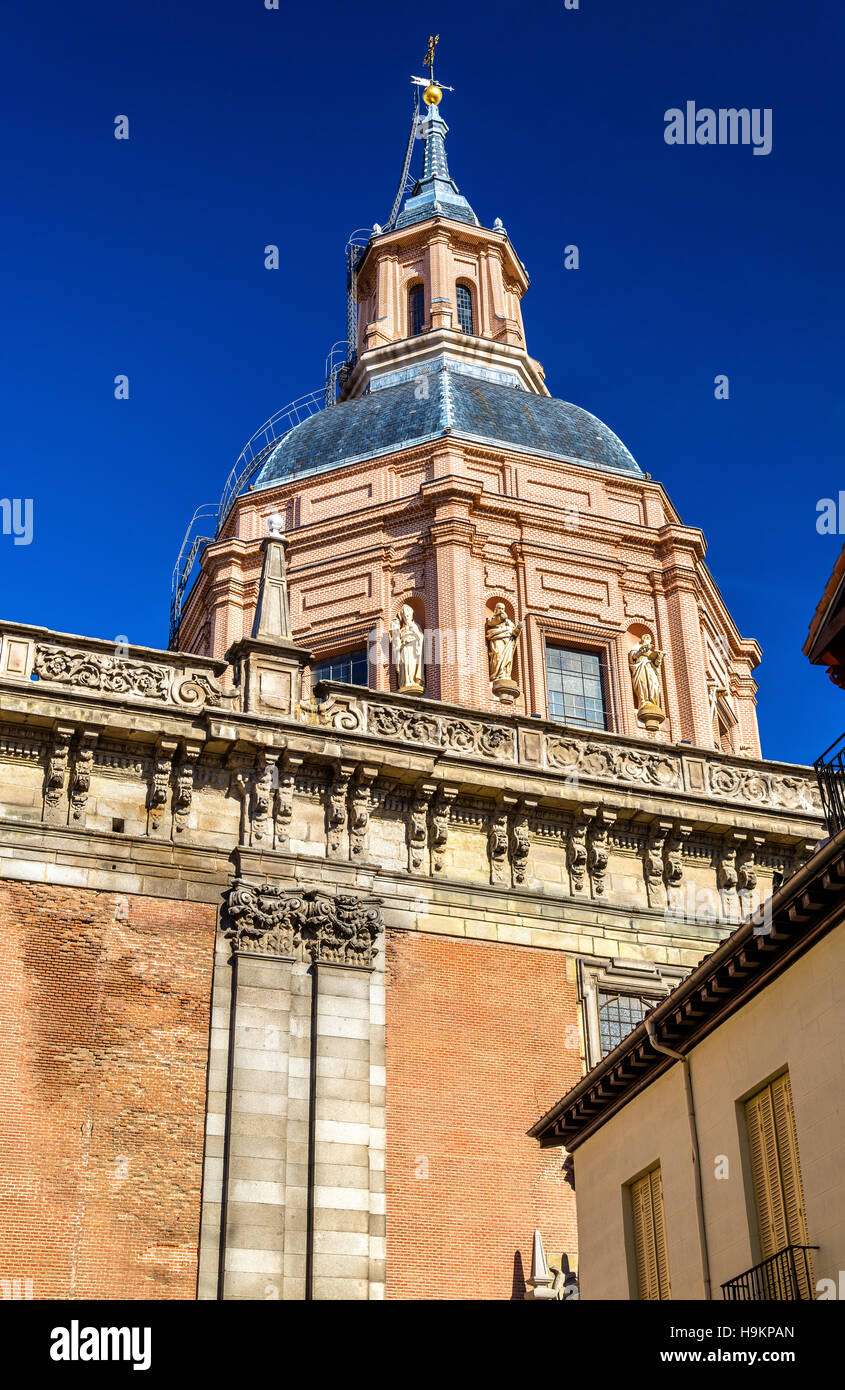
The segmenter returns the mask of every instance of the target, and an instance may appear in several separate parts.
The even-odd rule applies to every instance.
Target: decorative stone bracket
[[[376,943],[383,921],[379,901],[340,894],[333,896],[319,889],[292,890],[267,882],[256,886],[237,879],[227,893],[223,928],[235,951],[290,957],[301,951],[313,961],[365,968],[372,967],[377,952]]]

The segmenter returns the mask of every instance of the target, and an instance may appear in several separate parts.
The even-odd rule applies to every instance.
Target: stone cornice
[[[0,707],[9,721],[33,731],[66,728],[71,736],[125,738],[149,754],[159,737],[205,743],[207,757],[220,758],[236,747],[252,758],[264,746],[325,760],[331,746],[352,760],[372,762],[384,775],[397,775],[405,782],[433,773],[461,784],[495,786],[505,776],[521,792],[570,807],[593,795],[631,815],[632,799],[651,815],[671,806],[696,824],[760,823],[788,840],[819,835],[821,811],[815,778],[809,769],[600,731],[589,732],[514,714],[494,714],[435,701],[324,681],[313,704],[295,708],[294,716],[242,712],[240,690],[221,690],[215,678],[223,663],[130,647],[116,665],[99,666],[92,657],[112,661],[112,645],[10,624],[4,630],[30,646],[50,648],[48,677],[32,683],[27,675],[0,673]]]

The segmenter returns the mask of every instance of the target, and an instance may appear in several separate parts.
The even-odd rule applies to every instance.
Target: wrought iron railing
[[[820,1247],[791,1244],[742,1274],[722,1284],[723,1299],[741,1301],[812,1301],[814,1296],[812,1266],[809,1252]]]
[[[834,835],[845,826],[845,733],[817,758],[814,764],[829,834]]]

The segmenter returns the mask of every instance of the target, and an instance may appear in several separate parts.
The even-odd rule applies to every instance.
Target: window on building
[[[645,1016],[657,1001],[657,999],[624,993],[612,993],[600,990],[598,996],[598,1007],[601,1055],[606,1056],[620,1043]]]
[[[618,1045],[649,1011],[683,979],[688,971],[682,967],[635,960],[618,960],[584,955],[577,960],[578,994],[582,1009],[583,1032],[587,1067],[591,1068]]]
[[[416,285],[409,290],[409,320],[412,337],[423,333],[425,307],[424,302],[424,286]]]
[[[472,295],[470,289],[464,285],[457,285],[456,294],[458,321],[461,331],[468,334],[474,334],[474,325]]]
[[[751,1169],[762,1260],[768,1259],[792,1244],[805,1246],[809,1244],[801,1173],[789,1075],[785,1072],[745,1102],[745,1111]],[[796,1269],[799,1273],[800,1298],[813,1298],[803,1261],[796,1261]]]
[[[315,664],[312,668],[312,686],[320,680],[330,680],[365,686],[369,684],[368,659],[366,648],[341,655],[328,658]]]
[[[603,729],[607,727],[606,710],[600,656],[596,653],[548,645],[546,650],[549,714],[552,719],[580,727]]]
[[[666,1240],[661,1173],[659,1165],[630,1185],[634,1252],[637,1281],[638,1299],[648,1301],[665,1301],[671,1299]]]

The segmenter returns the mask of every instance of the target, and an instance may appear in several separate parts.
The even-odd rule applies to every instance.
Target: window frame
[[[455,299],[457,323],[461,332],[469,336],[476,336],[476,325],[475,298],[472,286],[464,281],[455,283]],[[461,290],[467,296],[470,327],[468,329],[463,326],[461,315]]]
[[[599,995],[604,992],[633,996],[656,1004],[668,995],[689,973],[689,968],[643,961],[589,956],[582,956],[577,958],[577,973],[578,997],[581,1009],[586,1065],[588,1070],[603,1059],[599,1011]]]
[[[425,330],[425,285],[422,280],[408,284],[407,293],[408,332],[409,337],[420,336]],[[419,328],[415,328],[416,317],[414,310],[414,299],[419,296],[420,309],[419,320]]]
[[[551,635],[543,632],[543,662],[546,708],[549,721],[588,733],[612,732],[614,725],[611,696],[612,681],[609,648],[605,645],[576,640],[572,641],[566,636]],[[599,677],[601,685],[604,725],[571,723],[553,714],[549,681],[549,648],[597,657],[599,665]]]
[[[322,680],[354,685],[361,689],[370,688],[370,665],[368,649],[366,645],[362,647],[355,647],[338,652],[331,653],[314,660],[310,668],[310,680],[312,689]],[[365,686],[351,680],[345,682],[338,677],[326,674],[321,675],[317,673],[319,667],[329,663],[338,664],[351,658],[363,658],[366,666],[367,680]]]

